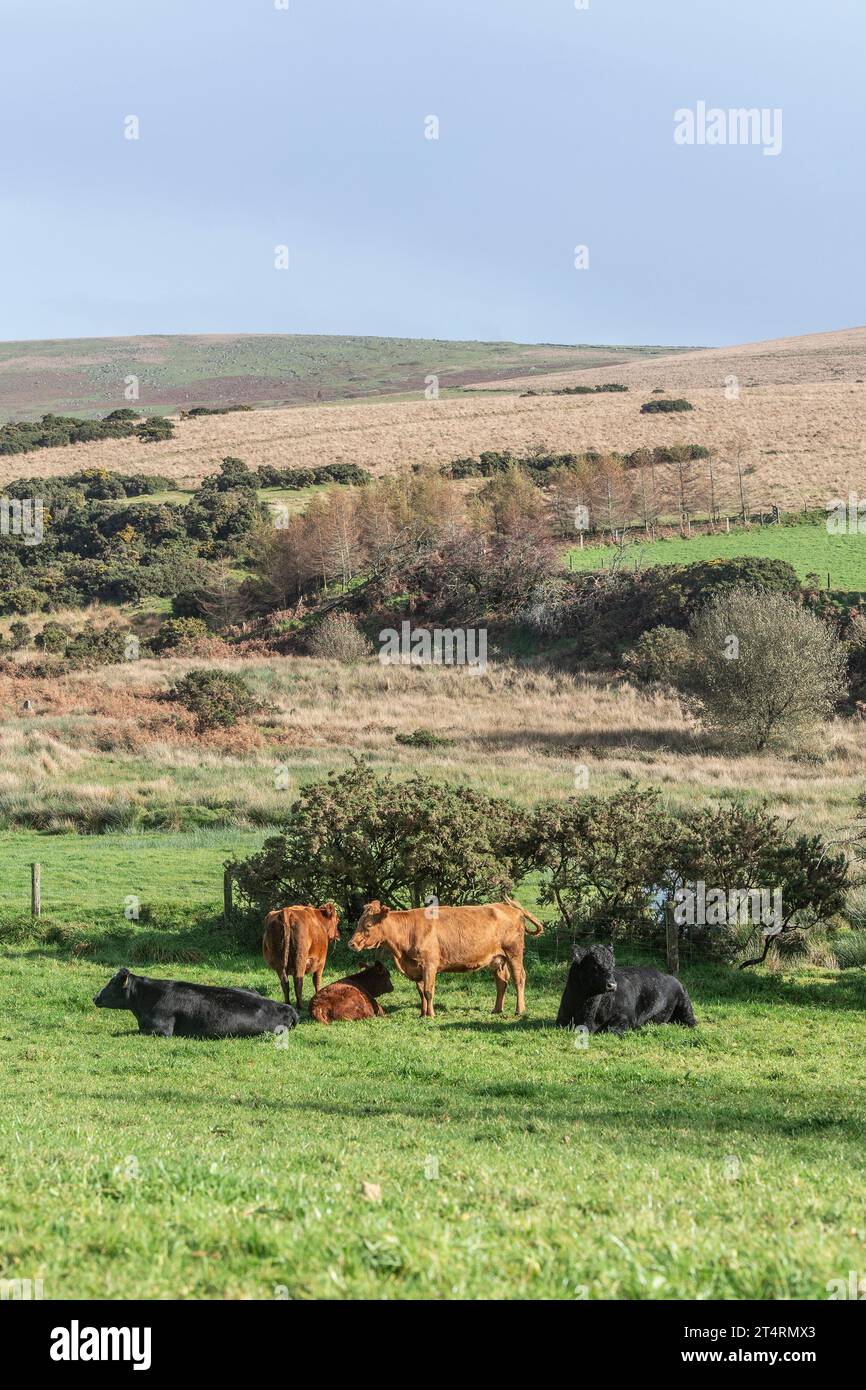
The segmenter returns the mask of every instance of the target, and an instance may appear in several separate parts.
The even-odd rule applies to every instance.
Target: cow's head
[[[587,949],[575,948],[573,969],[582,988],[591,995],[616,992],[615,967],[615,956],[612,946],[597,945]]]
[[[379,900],[373,900],[364,907],[356,929],[349,941],[349,947],[356,951],[371,949],[383,945],[385,939],[382,925],[389,913],[389,908],[381,904]]]
[[[380,994],[393,992],[393,985],[390,973],[386,965],[381,961],[376,960],[357,977],[361,986],[376,997]]]
[[[318,908],[319,915],[323,920],[329,941],[336,941],[341,939],[338,925],[339,921],[336,908],[333,902],[329,902]]]
[[[124,967],[119,969],[98,994],[92,999],[95,1007],[106,1008],[125,1009],[130,1007],[130,994],[133,977],[128,969]]]

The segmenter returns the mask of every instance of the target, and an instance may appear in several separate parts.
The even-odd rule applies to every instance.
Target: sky
[[[727,344],[864,324],[864,77],[866,7],[861,0],[582,0],[476,0],[80,0],[0,0],[0,267],[0,339],[9,340],[164,333],[283,332],[568,343]],[[781,114],[781,149],[773,155],[760,143],[677,143],[675,114],[702,103],[709,109],[756,108]]]

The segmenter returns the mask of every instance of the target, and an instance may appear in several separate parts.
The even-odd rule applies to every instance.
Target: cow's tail
[[[513,898],[507,897],[506,902],[518,909],[522,913],[524,918],[532,922],[538,929],[533,932],[528,932],[528,935],[537,936],[543,933],[543,923],[536,918],[517,902]],[[526,929],[525,924],[524,920],[524,929]]]
[[[308,926],[302,915],[300,919],[292,915],[287,915],[286,945],[287,969],[295,978],[302,977],[306,974],[310,945],[310,935]]]

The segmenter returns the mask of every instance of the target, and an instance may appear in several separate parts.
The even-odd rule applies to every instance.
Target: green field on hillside
[[[866,592],[866,535],[830,535],[822,524],[754,526],[724,534],[704,535],[645,543],[637,539],[627,548],[624,560],[626,567],[665,564],[685,564],[714,559],[727,559],[740,556],[764,556],[786,560],[793,566],[802,581],[812,574],[818,574],[820,586],[848,592]],[[583,550],[575,548],[570,551],[569,562],[573,570],[599,568],[610,565],[617,552],[613,546],[588,546]]]

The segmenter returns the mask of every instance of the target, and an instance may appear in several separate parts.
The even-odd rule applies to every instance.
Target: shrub
[[[28,624],[22,620],[17,620],[12,622],[10,627],[11,645],[14,650],[19,650],[27,647],[30,643],[32,635]]]
[[[158,442],[172,438],[174,434],[174,424],[167,418],[154,415],[135,427],[135,434],[143,443]]]
[[[771,942],[790,932],[805,932],[830,921],[844,905],[849,873],[847,857],[817,835],[792,836],[789,825],[760,807],[725,803],[693,813],[672,814],[656,790],[631,788],[610,797],[582,796],[541,804],[535,811],[526,847],[528,856],[547,871],[540,895],[541,902],[555,902],[565,922],[578,934],[661,939],[667,914],[682,900],[682,892],[703,882],[706,892],[721,890],[727,904],[732,891],[748,894],[779,890],[782,904],[778,935],[765,937],[763,955],[742,962],[743,968],[764,959]],[[764,923],[750,922],[745,931],[735,915],[716,923],[708,913],[707,922],[683,923],[679,931],[706,953],[732,960],[753,939],[762,940]]]
[[[278,902],[322,902],[332,898],[349,920],[357,919],[365,903],[375,898],[394,907],[418,907],[434,895],[438,901],[457,904],[497,900],[527,871],[523,848],[528,826],[526,814],[503,799],[486,796],[469,787],[448,785],[417,774],[404,782],[358,763],[346,771],[305,786],[291,808],[283,833],[266,841],[262,852],[232,866],[242,897],[263,910]]]
[[[209,491],[224,492],[245,489],[255,490],[258,486],[257,475],[239,458],[231,456],[222,459],[218,472],[205,477],[201,485],[201,491]]]
[[[47,653],[52,654],[63,654],[72,635],[70,627],[52,620],[46,623],[36,638],[36,646]]]
[[[190,671],[169,691],[168,698],[179,703],[196,717],[197,728],[199,732],[215,728],[234,727],[240,720],[252,717],[263,708],[240,674],[205,668],[198,668]]]
[[[76,666],[93,666],[118,664],[126,659],[126,644],[128,632],[117,624],[109,624],[102,628],[96,628],[94,624],[86,623],[82,630],[68,641],[65,653],[67,660]]]
[[[345,664],[354,664],[369,656],[372,651],[371,644],[359,629],[355,620],[348,613],[330,612],[322,619],[308,639],[307,648],[311,655],[324,659],[333,659]]]
[[[691,661],[691,650],[688,637],[683,631],[660,625],[643,633],[623,659],[623,665],[629,674],[642,683],[659,682],[682,688],[684,680],[684,673],[689,669]]]
[[[691,622],[690,635],[693,661],[688,673],[688,687],[696,693],[706,724],[758,750],[781,736],[808,728],[827,718],[845,693],[846,649],[829,626],[787,596],[744,587],[717,594]]]
[[[152,642],[153,650],[158,653],[171,652],[175,654],[192,649],[197,642],[210,636],[208,625],[199,617],[179,617],[165,620]]]
[[[434,748],[450,746],[453,741],[438,735],[426,728],[419,728],[410,733],[397,733],[395,739],[398,744],[411,747]]]
[[[641,406],[641,413],[670,413],[690,411],[694,408],[688,401],[682,398],[671,399],[667,398],[648,401]]]

